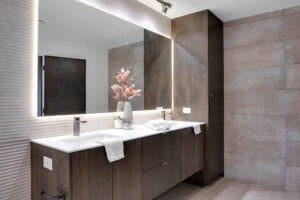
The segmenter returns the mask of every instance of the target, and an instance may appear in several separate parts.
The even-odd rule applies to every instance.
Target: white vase
[[[123,112],[124,110],[124,101],[118,101],[117,108],[116,112]]]
[[[133,122],[133,115],[131,102],[127,102],[127,100],[124,105],[124,113],[123,117],[124,121],[124,126],[129,126],[126,128],[131,128],[131,126]]]

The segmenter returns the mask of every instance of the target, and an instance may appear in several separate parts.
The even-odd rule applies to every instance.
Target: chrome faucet
[[[80,136],[80,125],[81,123],[85,123],[88,121],[86,120],[81,120],[80,117],[74,117],[73,130],[73,135],[76,136]]]
[[[161,118],[165,120],[166,120],[166,112],[167,111],[163,110],[161,112]]]

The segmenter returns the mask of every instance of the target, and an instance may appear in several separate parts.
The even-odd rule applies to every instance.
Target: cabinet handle
[[[164,162],[163,164],[162,162],[162,166],[164,166],[168,164],[168,162]]]
[[[48,194],[44,191],[42,191],[41,194],[41,196],[46,198],[50,200],[64,200],[65,198],[65,194],[62,192],[60,192],[57,196],[53,197]]]
[[[211,94],[208,96],[212,98],[215,96]]]

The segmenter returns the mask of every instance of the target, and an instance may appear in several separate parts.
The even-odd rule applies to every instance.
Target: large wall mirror
[[[116,95],[110,86],[118,83],[116,76],[120,73],[127,74],[127,69],[134,78],[129,85],[134,84],[136,90],[141,89],[140,96],[136,96],[131,100],[134,111],[141,110],[153,110],[159,107],[171,108],[171,43],[169,39],[114,16],[75,0],[39,0],[39,31],[38,54],[38,116],[44,116],[97,113],[116,112],[119,101],[124,101],[124,95]]]

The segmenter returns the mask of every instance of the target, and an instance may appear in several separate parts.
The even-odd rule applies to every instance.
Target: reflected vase
[[[131,129],[132,127],[133,119],[133,115],[131,102],[125,102],[124,107],[124,115],[123,113],[124,127],[126,129]]]
[[[123,112],[124,110],[124,103],[126,102],[122,101],[118,101],[117,108],[116,112]]]

